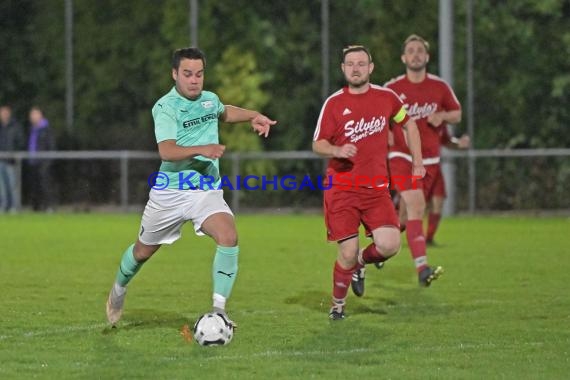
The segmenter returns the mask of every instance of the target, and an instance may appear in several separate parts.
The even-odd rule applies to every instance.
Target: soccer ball
[[[198,318],[194,326],[193,331],[194,338],[199,345],[206,346],[226,345],[230,343],[233,337],[233,326],[227,319],[227,318],[220,313],[207,313]]]

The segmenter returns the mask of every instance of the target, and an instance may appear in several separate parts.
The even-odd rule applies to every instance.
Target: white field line
[[[256,358],[277,357],[325,356],[337,355],[342,356],[349,354],[354,354],[378,352],[384,348],[354,348],[349,350],[334,350],[328,351],[324,350],[314,351],[307,350],[307,351],[298,350],[294,351],[268,351],[243,355],[218,355],[199,359],[206,361],[219,360],[240,360]],[[467,344],[461,343],[453,346],[460,350],[479,350],[487,348],[493,348],[498,347],[505,348],[509,347],[513,348],[517,348],[521,346],[543,346],[545,342],[532,342],[516,343],[505,345],[500,345],[491,342],[479,344]],[[428,350],[435,351],[449,350],[451,347],[438,345],[437,347],[417,346],[411,349],[414,351],[424,351]]]
[[[209,361],[216,360],[239,360],[255,358],[280,357],[320,356],[341,355],[360,353],[368,353],[378,351],[378,349],[366,348],[355,348],[348,350],[336,350],[328,351],[324,350],[314,351],[305,351],[301,350],[291,351],[266,351],[257,353],[253,353],[245,355],[218,355],[200,359],[201,360]]]
[[[80,332],[101,329],[109,325],[106,323],[97,323],[97,324],[63,327],[65,328],[51,329],[41,329],[25,332],[21,334],[5,335],[0,335],[0,341],[4,340],[24,338],[30,338],[47,336],[52,335],[61,335],[74,332]],[[123,324],[128,326],[128,323]]]
[[[288,357],[342,355],[352,354],[377,352],[380,348],[354,348],[347,350],[298,350],[292,351],[270,350],[261,352],[242,355],[218,355],[200,359],[205,361],[220,360],[242,360],[250,358]],[[414,351],[436,351],[449,350],[453,347],[459,350],[475,350],[499,348],[519,348],[522,346],[532,347],[543,346],[546,342],[526,342],[498,343],[491,342],[481,343],[459,343],[449,345],[435,345],[431,346],[425,345],[418,345],[411,349]],[[84,332],[102,329],[109,326],[109,323],[96,323],[96,324],[72,326],[55,329],[47,329],[30,331],[19,334],[5,335],[0,335],[0,341],[15,339],[43,337],[53,335],[62,335],[77,332]],[[138,323],[136,321],[122,323],[121,326],[127,326]]]

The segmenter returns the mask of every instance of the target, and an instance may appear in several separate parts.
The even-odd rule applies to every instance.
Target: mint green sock
[[[116,277],[116,282],[123,287],[127,285],[144,263],[137,262],[133,254],[134,244],[133,244],[127,248],[123,255]]]
[[[227,247],[217,246],[216,252],[213,263],[213,277],[214,293],[222,296],[228,298],[230,294],[237,275],[238,267],[238,260],[239,248],[238,246],[232,247]]]

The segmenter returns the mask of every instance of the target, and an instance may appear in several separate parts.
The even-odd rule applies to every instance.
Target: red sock
[[[382,254],[377,251],[375,243],[372,243],[366,247],[363,251],[362,255],[362,259],[366,264],[371,263],[376,263],[383,262],[387,260],[387,258],[382,255]]]
[[[407,225],[407,229],[406,233],[409,247],[411,252],[412,257],[415,263],[416,269],[419,272],[427,267],[426,245],[426,241],[423,232],[422,220],[408,220]]]
[[[426,240],[429,241],[433,241],[434,236],[436,232],[441,218],[441,214],[429,213],[428,220],[428,226]]]
[[[334,265],[333,276],[333,297],[337,300],[343,300],[346,298],[349,287],[355,267],[349,269],[345,269],[341,267],[337,260]]]

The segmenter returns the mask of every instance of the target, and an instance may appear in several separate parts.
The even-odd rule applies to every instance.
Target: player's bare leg
[[[354,294],[360,297],[364,294],[365,272],[365,264],[373,263],[374,265],[382,264],[399,252],[401,242],[400,239],[400,232],[397,227],[393,226],[381,227],[372,231],[373,242],[365,248],[359,251],[357,267],[352,276],[351,286]]]
[[[404,232],[406,229],[407,216],[406,205],[404,199],[397,193],[396,195],[398,199],[398,206],[396,210],[397,210],[399,219],[400,227],[400,232]],[[378,269],[382,269],[385,265],[385,261],[381,261],[379,262],[374,262],[374,266]]]
[[[160,247],[160,245],[146,245],[138,240],[135,244],[128,247],[123,256],[117,274],[116,280],[109,294],[106,306],[107,319],[111,325],[115,326],[121,317],[127,289],[126,286],[139,270],[142,266]]]

